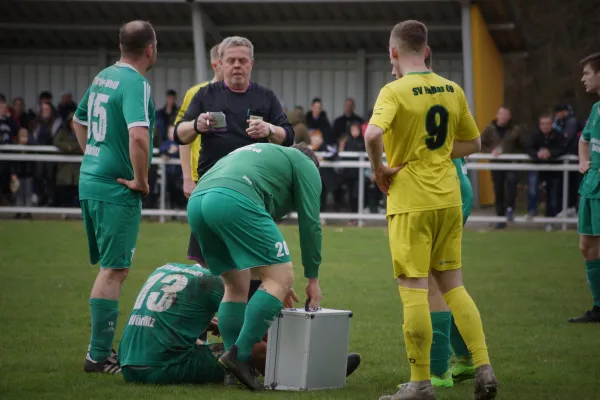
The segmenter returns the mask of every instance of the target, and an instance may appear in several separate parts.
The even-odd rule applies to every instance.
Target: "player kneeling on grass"
[[[155,270],[149,277],[140,291],[122,337],[119,349],[119,355],[124,379],[129,382],[160,384],[191,384],[224,383],[225,373],[217,360],[224,350],[222,344],[208,345],[198,340],[198,336],[206,330],[218,335],[218,329],[214,317],[224,296],[224,281],[198,265],[166,264]],[[263,340],[252,347],[251,366],[264,375],[266,355],[266,342]],[[347,376],[358,367],[360,359],[357,355],[349,354],[348,359]]]
[[[194,234],[197,238],[208,267],[213,274],[222,276],[225,286],[225,295],[218,311],[218,325],[227,351],[218,361],[250,390],[263,388],[254,375],[249,363],[252,346],[261,340],[283,307],[282,303],[291,291],[294,279],[289,249],[275,222],[295,209],[298,218],[304,275],[308,280],[306,291],[312,309],[318,307],[322,296],[318,280],[321,252],[322,234],[320,220],[321,179],[318,170],[318,161],[313,151],[306,145],[298,145],[288,148],[272,144],[256,143],[236,150],[220,160],[201,178],[188,203],[188,220]],[[262,286],[246,304],[252,271],[261,277]]]

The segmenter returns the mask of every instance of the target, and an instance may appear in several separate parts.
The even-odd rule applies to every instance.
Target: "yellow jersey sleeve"
[[[199,178],[198,175],[198,169],[199,155],[201,147],[201,139],[199,135],[190,145],[190,165],[191,175],[194,182],[197,182]],[[188,108],[193,98],[200,88],[206,86],[211,82],[205,82],[194,86],[187,90],[175,121],[175,125],[179,122],[184,115]]]
[[[466,97],[463,91],[461,89],[461,111],[458,129],[456,133],[456,139],[466,141],[473,140],[480,136],[479,128],[478,128],[474,119],[470,111]]]
[[[386,85],[381,90],[376,101],[373,111],[373,114],[369,122],[369,124],[377,126],[385,132],[390,129],[396,117],[398,109],[398,103],[394,92]]]

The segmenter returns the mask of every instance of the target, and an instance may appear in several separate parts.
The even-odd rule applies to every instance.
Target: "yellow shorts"
[[[427,278],[430,268],[440,271],[457,269],[461,267],[462,217],[462,210],[460,206],[443,209],[405,213],[388,216],[389,239],[394,272],[394,278],[404,275],[409,278]]]

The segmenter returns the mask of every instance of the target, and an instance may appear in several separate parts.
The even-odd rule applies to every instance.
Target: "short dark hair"
[[[171,89],[169,89],[166,94],[168,96],[176,96],[177,94],[175,90]]]
[[[426,67],[431,70],[432,68],[432,52],[430,48],[429,54],[427,56],[424,61]]]
[[[291,147],[296,149],[300,151],[312,160],[317,167],[318,169],[320,165],[320,164],[318,159],[315,153],[309,145],[303,142],[296,144],[292,146]]]
[[[49,91],[42,91],[39,95],[39,99],[40,101],[48,99],[52,99],[53,97],[52,93]]]
[[[540,115],[538,119],[540,120],[543,119],[549,119],[554,120],[554,116],[548,113],[544,113]]]
[[[406,20],[394,26],[391,32],[391,41],[397,46],[415,52],[419,52],[424,51],[428,41],[428,29],[422,22],[415,20]]]
[[[152,25],[147,21],[131,21],[121,26],[119,33],[119,42],[121,50],[124,54],[136,56],[141,56],[147,46],[155,43],[156,36]]]
[[[318,103],[322,103],[322,102],[321,98],[317,97],[316,97],[312,99],[311,104],[311,105],[318,102]]]
[[[600,72],[600,52],[589,55],[580,61],[580,65],[583,67],[590,65],[590,66],[594,72],[595,73]]]

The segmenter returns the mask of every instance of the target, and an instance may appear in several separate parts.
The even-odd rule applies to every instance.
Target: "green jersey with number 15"
[[[150,161],[152,157],[153,132],[155,120],[155,109],[151,96],[151,90],[148,80],[128,64],[118,62],[100,72],[94,79],[80,103],[74,117],[75,122],[88,127],[86,149],[80,169],[79,196],[81,200],[96,200],[125,205],[140,205],[141,193],[133,191],[117,182],[118,177],[131,181],[134,177],[129,150],[129,129],[135,127],[147,127],[149,131]]]

